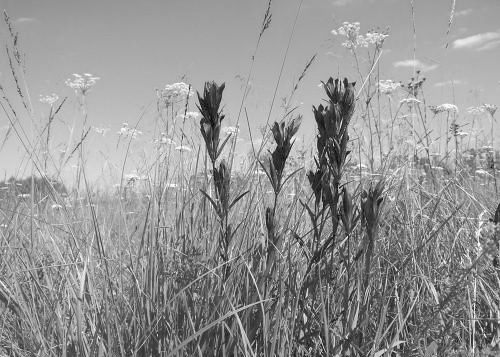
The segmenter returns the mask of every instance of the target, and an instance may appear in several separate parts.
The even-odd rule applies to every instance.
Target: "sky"
[[[120,169],[127,147],[119,142],[117,132],[125,121],[144,133],[129,149],[137,155],[127,163],[127,171],[141,164],[141,151],[151,143],[157,114],[155,110],[156,90],[169,84],[181,81],[191,84],[193,89],[202,91],[204,81],[226,82],[223,102],[227,125],[235,125],[243,92],[243,84],[247,76],[268,1],[264,0],[105,0],[0,0],[1,8],[6,10],[19,34],[19,47],[26,57],[26,81],[34,108],[34,120],[40,128],[47,119],[49,107],[37,101],[39,96],[55,93],[61,98],[69,97],[54,125],[52,151],[67,141],[69,124],[83,121],[78,100],[65,82],[74,73],[90,73],[101,78],[86,96],[87,125],[110,129],[104,137],[92,131],[87,141],[87,165],[94,178],[103,178],[103,160]],[[272,21],[264,33],[255,57],[250,92],[245,102],[251,128],[254,133],[266,122],[282,64],[283,70],[270,120],[279,120],[283,113],[281,98],[287,97],[310,58],[318,54],[293,98],[297,113],[305,116],[299,136],[314,135],[314,120],[311,109],[319,104],[324,96],[319,83],[339,74],[359,82],[357,66],[350,51],[341,46],[343,39],[330,33],[345,21],[360,23],[362,33],[375,29],[389,29],[389,37],[385,40],[377,71],[381,79],[407,82],[417,67],[426,78],[425,93],[428,104],[456,103],[460,110],[460,121],[467,122],[466,107],[486,103],[500,105],[500,26],[497,21],[500,14],[500,0],[456,0],[453,23],[447,36],[452,0],[413,0],[415,31],[413,27],[411,0],[273,0],[271,4]],[[0,177],[29,175],[26,154],[15,135],[11,136],[0,152]],[[3,51],[0,60],[0,82],[15,98],[6,55]],[[359,67],[365,75],[369,70],[365,49],[359,49]],[[4,137],[10,122],[0,111],[0,138]],[[248,141],[249,136],[246,119],[241,118],[241,138]],[[0,40],[3,46],[8,40],[6,25],[0,25]],[[284,65],[283,60],[297,12],[298,17]],[[30,134],[30,121],[25,116],[20,122]],[[190,110],[196,109],[192,100]],[[197,123],[190,123],[194,131]]]

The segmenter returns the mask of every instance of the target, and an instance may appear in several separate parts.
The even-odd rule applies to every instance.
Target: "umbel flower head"
[[[224,116],[219,109],[223,92],[225,87],[225,83],[219,86],[214,82],[206,82],[204,89],[203,96],[197,93],[199,102],[198,108],[201,114],[200,126],[200,130],[206,144],[208,154],[214,164],[217,159],[223,147],[219,148],[219,140],[221,128],[221,123],[224,118]]]
[[[184,102],[187,98],[191,97],[194,93],[191,89],[190,85],[183,82],[176,83],[170,84],[165,85],[164,89],[157,91],[157,96],[166,106],[174,104],[180,102]]]
[[[65,82],[66,85],[71,88],[74,89],[76,94],[80,94],[84,96],[96,83],[100,78],[88,73],[78,74],[74,73],[72,79],[67,79]]]
[[[438,106],[431,106],[429,107],[434,114],[438,114],[444,112],[455,114],[458,114],[459,112],[457,105],[446,103]]]
[[[393,80],[380,80],[378,84],[378,89],[380,93],[388,95],[392,94],[397,88],[401,87],[401,83],[392,81]]]
[[[482,107],[483,107],[485,111],[486,111],[493,117],[498,108],[496,105],[492,104],[488,104],[484,103]]]
[[[364,35],[359,35],[360,29],[360,23],[358,22],[348,23],[350,22],[344,22],[343,25],[336,30],[332,30],[331,33],[336,36],[341,35],[346,37],[346,40],[342,44],[343,47],[353,50],[359,47],[368,47],[373,44],[375,47],[380,48],[383,44],[384,40],[389,36],[387,31],[380,32],[371,30]]]
[[[57,94],[53,93],[52,94],[43,96],[41,94],[39,101],[44,104],[49,104],[50,106],[54,106],[52,105],[59,100],[59,96]]]

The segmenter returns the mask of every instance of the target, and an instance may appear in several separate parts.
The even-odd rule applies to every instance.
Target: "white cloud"
[[[450,80],[448,81],[434,83],[434,87],[443,87],[447,86],[458,85],[464,83],[460,80]]]
[[[496,45],[492,47],[488,47],[489,44],[493,42],[498,42],[500,39],[500,32],[487,32],[467,37],[458,39],[453,42],[453,48],[458,49],[466,49],[483,50],[490,49],[496,47]]]
[[[472,11],[472,9],[468,8],[463,10],[457,11],[455,11],[454,16],[457,17],[461,17],[469,15]]]
[[[15,23],[19,23],[17,24],[24,23],[30,23],[38,21],[34,18],[26,17],[20,17],[15,20]]]
[[[340,7],[345,6],[350,3],[354,1],[352,0],[335,0],[332,2],[333,6],[335,6]]]
[[[435,69],[440,65],[436,64],[428,64],[424,63],[417,59],[410,59],[406,60],[400,61],[393,63],[394,67],[409,67],[413,68],[414,66],[417,70],[421,70],[422,72],[426,72],[431,71]]]
[[[500,44],[500,40],[495,40],[497,41],[492,41],[478,48],[477,47],[477,51],[483,51],[493,49],[499,46]]]

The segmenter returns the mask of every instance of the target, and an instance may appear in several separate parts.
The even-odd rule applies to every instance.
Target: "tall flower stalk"
[[[213,180],[215,191],[215,198],[213,198],[203,190],[201,191],[204,195],[211,203],[217,215],[220,227],[218,242],[218,247],[219,255],[223,262],[229,261],[229,249],[231,240],[235,233],[228,221],[229,211],[247,192],[243,193],[230,202],[230,187],[231,171],[229,166],[224,159],[218,161],[222,151],[231,136],[227,135],[223,141],[220,140],[221,124],[225,116],[220,109],[221,102],[225,84],[219,86],[214,81],[205,83],[203,95],[198,94],[198,99],[199,103],[198,108],[201,114],[200,125],[200,130],[204,140],[208,155],[210,158],[212,166]],[[229,271],[225,268],[225,279]]]

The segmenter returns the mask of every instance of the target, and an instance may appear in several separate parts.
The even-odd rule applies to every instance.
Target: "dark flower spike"
[[[294,142],[292,141],[293,137],[299,129],[302,117],[299,116],[292,119],[287,123],[284,121],[274,123],[271,129],[274,139],[276,143],[276,147],[272,153],[271,151],[271,157],[269,161],[269,170],[268,175],[276,193],[281,189],[283,173],[286,161],[291,151]]]
[[[224,118],[224,116],[219,109],[225,84],[218,86],[215,82],[206,82],[204,88],[203,97],[197,92],[199,103],[198,108],[202,116],[200,123],[200,130],[206,144],[207,150],[212,161],[214,164],[220,153],[219,146],[221,123]]]

